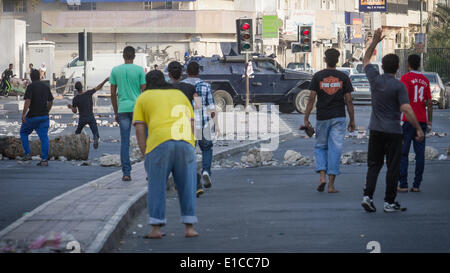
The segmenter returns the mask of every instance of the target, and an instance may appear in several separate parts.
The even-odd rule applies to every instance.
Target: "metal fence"
[[[440,76],[444,83],[449,82],[450,80],[450,48],[428,48],[426,53],[424,53],[424,71],[433,72],[437,72]],[[413,49],[399,49],[394,52],[399,56],[400,60],[400,68],[397,74],[398,77],[408,72],[408,68],[407,59],[410,54],[419,54]]]

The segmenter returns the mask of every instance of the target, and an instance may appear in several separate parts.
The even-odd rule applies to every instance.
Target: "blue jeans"
[[[75,134],[81,134],[82,131],[85,125],[89,125],[90,128],[93,134],[93,137],[99,137],[99,133],[98,128],[95,117],[92,115],[93,116],[83,117],[80,116],[77,128],[75,132]]]
[[[211,174],[211,168],[213,156],[213,149],[212,151],[213,146],[213,142],[211,141],[202,139],[198,141],[198,144],[202,152],[202,174],[205,170],[210,176]]]
[[[49,160],[49,140],[48,136],[49,122],[49,116],[37,116],[39,117],[26,118],[26,122],[22,124],[20,131],[21,140],[25,155],[30,155],[30,149],[28,136],[35,130],[39,137],[41,142],[41,158],[45,160]]]
[[[129,151],[130,143],[130,137],[132,124],[133,114],[132,112],[127,112],[125,113],[119,113],[118,115],[120,131],[121,143],[121,151],[120,155],[123,175],[126,176],[131,176],[131,164]]]
[[[343,117],[326,120],[318,120],[316,124],[316,142],[314,147],[314,151],[316,162],[316,171],[319,172],[324,171],[329,175],[340,175],[340,162],[344,140],[346,127],[346,118]]]
[[[413,146],[416,156],[416,160],[415,177],[413,185],[414,188],[419,188],[423,178],[424,167],[425,163],[425,151],[426,143],[425,139],[421,142],[417,142],[415,139],[416,133],[416,129],[408,122],[404,122],[403,127],[403,143],[401,163],[400,171],[399,188],[408,188],[408,183],[407,179],[408,175],[408,168],[409,160],[408,156],[410,151],[411,142],[413,142]],[[420,123],[422,129],[425,133],[427,128],[427,123]]]
[[[171,140],[158,145],[156,148],[146,155],[145,162],[145,166],[148,177],[148,190],[147,205],[150,219],[148,224],[155,225],[164,225],[166,222],[165,213],[166,191],[166,185],[169,174],[172,172],[177,191],[179,198],[181,210],[181,221],[186,224],[192,224],[197,223],[197,217],[195,216],[196,200],[196,159],[195,150],[192,145],[184,141],[177,141]]]

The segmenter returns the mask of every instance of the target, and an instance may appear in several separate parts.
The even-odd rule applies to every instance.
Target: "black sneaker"
[[[368,197],[369,196],[364,196],[362,201],[361,204],[364,209],[368,212],[376,212],[376,209],[374,205],[373,200]]]
[[[391,203],[385,202],[384,205],[384,212],[393,212],[406,211],[406,208],[402,208],[401,205],[397,202]]]
[[[48,161],[46,160],[42,160],[36,165],[39,166],[48,167]]]

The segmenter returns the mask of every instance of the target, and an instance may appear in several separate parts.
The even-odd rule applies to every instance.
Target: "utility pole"
[[[423,8],[423,0],[421,0],[420,3],[420,33],[422,37],[423,35],[423,14],[422,16]],[[425,50],[426,44],[426,39],[424,39],[424,49],[421,53],[421,64],[420,62],[421,72],[425,71],[424,70],[424,66],[423,68],[424,62],[423,57],[424,59],[424,55],[423,51]]]
[[[84,85],[85,91],[87,88],[87,33],[85,28],[84,30]]]
[[[246,103],[245,107],[247,114],[249,111],[249,92],[250,94],[249,85],[249,78],[248,71],[249,57],[249,53],[245,53],[245,72],[246,90]]]

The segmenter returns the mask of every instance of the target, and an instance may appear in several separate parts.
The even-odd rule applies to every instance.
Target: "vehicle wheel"
[[[295,110],[295,106],[291,103],[286,103],[282,104],[279,104],[279,110],[281,113],[285,113],[287,114],[291,113]]]
[[[226,91],[222,90],[218,90],[213,93],[214,101],[216,106],[216,110],[219,112],[225,112],[226,110],[226,106],[229,105],[233,106],[233,101],[232,96]]]
[[[308,90],[302,90],[296,95],[294,104],[295,108],[299,113],[304,114],[306,111],[307,104],[309,99],[310,91]],[[315,112],[316,110],[316,105],[315,103],[312,112]]]

